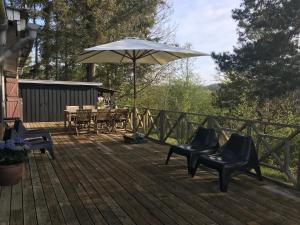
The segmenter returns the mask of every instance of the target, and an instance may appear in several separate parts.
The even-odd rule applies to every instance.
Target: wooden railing
[[[231,133],[238,133],[252,136],[254,140],[259,156],[259,160],[262,167],[264,176],[268,178],[294,187],[300,191],[300,125],[274,123],[265,121],[251,120],[233,117],[209,115],[197,113],[191,113],[145,108],[137,108],[138,131],[143,133],[149,138],[155,139],[163,143],[188,143],[191,139],[195,131],[199,125],[215,129],[219,135],[221,144],[228,140]],[[132,120],[132,112],[131,114],[131,122]]]

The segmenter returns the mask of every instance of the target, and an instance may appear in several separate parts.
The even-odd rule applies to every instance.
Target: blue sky
[[[208,53],[217,52],[232,51],[234,45],[236,45],[237,40],[237,36],[236,32],[237,24],[231,17],[231,10],[240,6],[242,0],[169,0],[173,8],[173,13],[170,17],[171,24],[177,26],[175,41],[181,45],[187,43],[191,43],[193,49]],[[200,57],[195,60],[194,66],[195,66],[194,70],[200,77],[201,81],[205,84],[210,84],[218,81],[216,66],[213,60],[209,57]]]

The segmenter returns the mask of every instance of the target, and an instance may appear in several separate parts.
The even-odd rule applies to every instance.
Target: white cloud
[[[206,0],[171,0],[174,9],[174,13],[171,18],[171,22],[177,25],[178,28],[176,32],[176,40],[179,44],[183,44],[187,42],[192,44],[193,49],[210,53],[213,51],[217,52],[232,51],[234,45],[236,45],[237,39],[236,29],[237,27],[236,23],[231,17],[232,13],[232,9],[239,7],[241,0],[224,0],[220,1]],[[199,74],[204,83],[208,84],[216,81],[215,76],[217,73],[216,66],[211,58],[200,57],[195,63],[195,71]]]

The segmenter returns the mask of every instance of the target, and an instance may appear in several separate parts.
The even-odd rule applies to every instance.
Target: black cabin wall
[[[66,105],[95,105],[98,95],[99,87],[94,86],[74,85],[61,85],[55,84],[51,85],[45,84],[23,83],[19,83],[19,94],[22,99],[23,97],[23,118],[24,122],[44,122],[59,121],[63,121],[64,117],[64,110]]]

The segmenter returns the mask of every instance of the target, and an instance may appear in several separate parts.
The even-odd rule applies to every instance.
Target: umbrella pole
[[[133,133],[135,134],[137,131],[137,120],[136,103],[136,60],[134,57],[133,62],[133,80],[134,92],[133,111]]]

